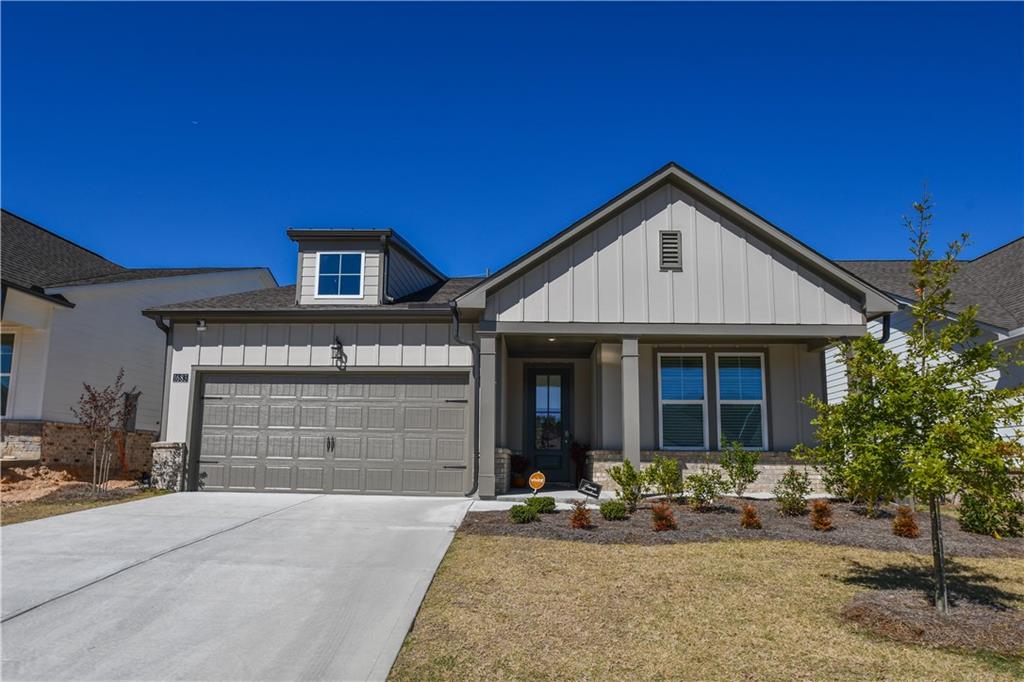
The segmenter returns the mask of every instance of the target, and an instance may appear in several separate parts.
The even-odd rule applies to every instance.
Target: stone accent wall
[[[504,448],[497,448],[495,451],[495,482],[496,494],[504,494],[508,492],[510,488],[510,477],[511,473],[510,468],[511,454],[511,450]]]
[[[177,442],[153,442],[151,446],[152,452],[152,461],[151,482],[155,487],[170,490],[180,491],[185,489],[185,468],[188,450],[185,443]]]
[[[41,453],[43,429],[43,421],[34,421],[0,420],[0,457],[7,459],[38,459]]]
[[[762,452],[758,466],[759,476],[757,481],[747,488],[747,494],[771,493],[772,489],[791,465],[808,474],[813,493],[825,493],[820,474],[814,468],[794,459],[790,452]],[[686,451],[641,451],[641,468],[646,468],[656,456],[673,458],[679,461],[683,477],[696,473],[706,463],[716,469],[722,452]],[[623,459],[620,451],[588,451],[586,469],[589,478],[610,491],[618,490],[618,485],[606,474],[609,468],[622,463]]]
[[[51,466],[59,466],[87,468],[92,466],[92,446],[86,429],[80,425],[54,422],[43,422],[42,429],[40,464]],[[128,471],[120,471],[120,460],[116,452],[111,461],[112,473],[134,477],[150,471],[152,462],[152,452],[150,446],[157,438],[157,433],[146,431],[128,432],[125,448]]]

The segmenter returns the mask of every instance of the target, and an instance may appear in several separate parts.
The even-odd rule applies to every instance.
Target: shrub
[[[626,506],[630,512],[634,512],[644,492],[645,482],[645,475],[633,466],[629,460],[625,460],[622,464],[609,468],[608,475],[619,487],[616,495]]]
[[[757,508],[751,504],[745,504],[742,509],[742,513],[740,521],[741,527],[747,529],[762,529],[762,523]]]
[[[1019,537],[1024,535],[1024,501],[1011,497],[1007,498],[991,497],[970,492],[965,492],[961,495],[959,507],[959,524],[962,529],[969,532],[993,536],[997,538],[1006,537]]]
[[[569,521],[570,527],[574,529],[588,529],[592,527],[591,516],[591,511],[587,507],[585,500],[574,500],[572,503],[572,509]]]
[[[718,470],[707,467],[703,467],[699,472],[686,478],[685,485],[690,506],[696,511],[706,511],[712,508],[717,500],[726,489],[726,484],[722,475]]]
[[[556,509],[556,502],[554,498],[549,496],[533,496],[525,500],[525,505],[533,509],[538,513],[555,513]]]
[[[538,520],[540,514],[533,508],[524,504],[518,504],[511,507],[508,512],[509,519],[512,523],[519,524],[534,522]]]
[[[773,489],[780,514],[787,516],[798,516],[807,512],[807,497],[811,489],[808,475],[804,472],[799,471],[791,465],[783,476]]]
[[[755,450],[747,450],[743,448],[741,443],[734,442],[729,444],[721,456],[720,463],[726,477],[729,491],[733,492],[738,497],[742,497],[748,486],[756,481],[759,475],[756,467],[761,454]]]
[[[625,520],[628,516],[627,510],[625,504],[619,500],[608,500],[600,504],[600,513],[603,518],[610,521]]]
[[[913,511],[911,507],[906,505],[898,505],[897,512],[892,524],[892,533],[897,536],[908,538],[917,538],[920,534],[919,528]]]
[[[827,500],[819,499],[812,502],[810,517],[811,523],[814,530],[825,532],[832,530],[834,526],[832,520],[833,510],[831,505]]]
[[[663,531],[677,529],[677,524],[674,514],[668,502],[660,502],[652,506],[652,520],[654,531]]]
[[[671,458],[656,456],[651,464],[643,473],[645,481],[654,492],[667,498],[672,498],[682,493],[682,480],[678,460]]]

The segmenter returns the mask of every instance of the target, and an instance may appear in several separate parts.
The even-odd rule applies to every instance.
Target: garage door
[[[467,374],[415,374],[361,375],[348,373],[323,376],[297,375],[209,375],[203,381],[198,469],[204,491],[236,490],[435,495],[460,495],[469,489],[470,439],[472,420]]]

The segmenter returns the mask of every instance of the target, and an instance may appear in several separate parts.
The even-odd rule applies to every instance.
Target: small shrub
[[[572,509],[569,521],[570,527],[574,529],[588,529],[592,527],[591,516],[591,512],[584,500],[574,500],[572,503]]]
[[[510,508],[508,512],[508,516],[510,521],[515,524],[522,524],[534,522],[539,519],[539,513],[533,508],[524,504],[517,504]]]
[[[804,472],[799,471],[791,465],[783,476],[773,489],[779,513],[785,516],[796,516],[803,515],[807,510],[807,496],[811,491],[809,476]]]
[[[969,532],[992,536],[996,538],[1009,537],[1021,537],[1024,533],[1024,501],[1015,498],[991,497],[966,491],[961,495],[959,507],[959,524],[962,529]]]
[[[821,499],[812,501],[811,508],[810,518],[813,529],[818,531],[827,532],[834,528],[832,519],[833,511],[831,504],[827,500]]]
[[[677,497],[682,491],[682,479],[678,460],[671,458],[656,456],[651,465],[642,473],[647,484],[656,494],[669,498]]]
[[[685,485],[690,506],[696,511],[702,512],[710,510],[726,488],[725,480],[718,470],[707,467],[703,467],[699,472],[686,478]]]
[[[660,531],[673,530],[677,528],[676,520],[673,512],[668,502],[660,502],[652,506],[652,522],[654,530],[660,532]]]
[[[721,455],[720,464],[726,476],[729,491],[733,492],[738,497],[742,497],[748,486],[756,481],[759,475],[756,466],[760,457],[760,451],[744,449],[741,443],[734,442],[729,444],[727,448]]]
[[[762,529],[762,523],[757,508],[751,504],[745,504],[742,509],[742,514],[740,520],[741,527],[747,529]]]
[[[629,460],[625,460],[622,464],[609,468],[608,475],[619,487],[616,495],[626,506],[629,512],[635,512],[638,503],[643,495],[645,486],[645,477],[643,473],[635,468]]]
[[[533,509],[538,513],[555,513],[556,509],[556,502],[554,498],[549,496],[533,496],[526,499],[525,504]]]
[[[612,521],[625,520],[628,516],[627,510],[625,504],[619,500],[608,500],[601,503],[599,508],[601,516],[606,520]]]
[[[906,505],[900,505],[897,509],[897,513],[892,524],[892,533],[896,536],[908,538],[917,538],[921,534],[913,511],[911,507]]]

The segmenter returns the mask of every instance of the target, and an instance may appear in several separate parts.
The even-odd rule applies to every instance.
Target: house
[[[973,259],[961,262],[950,286],[954,301],[949,312],[955,315],[971,305],[978,306],[976,319],[983,341],[991,340],[1008,351],[1024,340],[1024,236]],[[843,267],[886,293],[900,305],[898,311],[868,323],[868,332],[880,339],[885,338],[885,346],[897,353],[905,348],[908,334],[914,323],[910,308],[916,297],[912,285],[912,260],[846,260],[837,262]],[[846,396],[847,384],[845,368],[838,360],[838,350],[833,347],[826,350],[826,389],[829,402],[839,402]],[[1011,366],[994,373],[988,378],[992,387],[1008,388],[1024,383],[1024,366]],[[1002,431],[1008,438],[1016,428],[1024,429],[1024,425],[1009,425]]]
[[[0,319],[2,446],[3,458],[38,459],[44,464],[82,465],[88,463],[87,441],[71,410],[81,394],[83,382],[99,386],[111,385],[120,367],[125,369],[125,387],[138,390],[134,428],[126,440],[127,460],[132,471],[147,468],[149,445],[159,430],[164,389],[166,335],[139,314],[144,308],[189,298],[211,296],[275,286],[276,282],[267,268],[218,268],[154,269],[126,268],[4,209],[2,213],[2,241],[0,275],[2,282],[2,311]]]
[[[603,481],[607,467],[626,458],[639,466],[660,452],[691,465],[712,456],[727,441],[763,451],[767,467],[784,467],[791,447],[812,439],[811,415],[800,399],[809,394],[824,396],[824,348],[834,339],[862,335],[869,320],[897,310],[896,301],[677,165],[669,164],[488,277],[447,277],[392,229],[290,229],[298,253],[297,285],[149,308],[145,314],[171,329],[169,395],[161,438],[188,446],[190,486],[207,489],[493,496],[509,489],[509,455],[520,454],[552,484],[575,484],[576,472],[570,453],[574,441],[589,447],[588,475]]]

